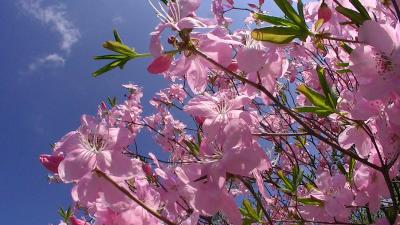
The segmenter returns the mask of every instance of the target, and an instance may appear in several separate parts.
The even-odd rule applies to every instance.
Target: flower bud
[[[151,167],[148,163],[146,163],[142,165],[142,168],[147,177],[152,177],[153,175]]]
[[[64,158],[63,156],[56,156],[44,154],[43,154],[39,156],[39,159],[42,165],[48,170],[53,173],[58,173],[58,167],[60,163]]]
[[[176,40],[177,39],[173,36],[170,36],[167,40],[168,43],[172,45],[173,44],[175,44]]]
[[[162,55],[154,59],[152,63],[149,65],[147,69],[149,73],[156,74],[162,73],[168,70],[172,62],[172,56],[169,54],[165,54],[167,55]]]
[[[203,123],[204,123],[205,119],[204,117],[195,116],[195,120],[201,127]]]
[[[327,4],[323,2],[320,7],[318,11],[318,19],[323,19],[324,23],[329,21],[331,19],[332,15],[331,9],[329,8]]]
[[[81,220],[75,217],[76,216],[71,216],[69,219],[69,220],[71,224],[72,225],[90,225],[90,224],[83,220]]]

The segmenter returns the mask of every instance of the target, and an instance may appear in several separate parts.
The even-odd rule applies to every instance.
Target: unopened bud
[[[152,177],[153,175],[151,167],[148,163],[146,163],[142,165],[142,168],[147,177]]]
[[[48,170],[53,173],[58,173],[58,167],[60,163],[64,158],[63,156],[56,156],[44,154],[43,154],[39,156],[39,159],[42,165]]]
[[[168,43],[172,45],[175,44],[176,40],[177,39],[173,36],[170,36],[167,40]]]
[[[331,10],[326,3],[323,2],[320,7],[318,11],[318,19],[323,19],[324,23],[329,21],[330,20],[332,16],[332,12]]]
[[[203,122],[204,124],[205,118],[203,117],[195,116],[195,119],[197,123],[201,126],[202,126]]]
[[[166,55],[159,56],[159,57],[153,60],[153,62],[149,65],[147,69],[149,73],[156,74],[162,73],[168,70],[172,62],[172,57],[170,54],[166,54]]]
[[[83,220],[81,220],[75,217],[76,216],[71,216],[69,220],[71,224],[72,225],[90,225],[90,224]]]

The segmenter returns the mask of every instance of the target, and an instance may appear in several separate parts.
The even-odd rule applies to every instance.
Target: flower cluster
[[[115,32],[116,41],[107,41],[104,47],[121,55],[100,56],[96,59],[117,59],[117,65],[139,57],[154,57],[147,70],[151,73],[162,75],[171,85],[155,94],[150,103],[154,108],[154,114],[141,117],[141,88],[132,84],[123,85],[129,92],[122,105],[111,99],[109,108],[103,101],[96,116],[82,115],[80,128],[67,134],[54,146],[52,155],[40,155],[40,161],[51,174],[52,181],[72,184],[73,210],[63,211],[61,224],[107,225],[174,224],[400,224],[400,12],[397,1],[357,0],[328,0],[307,2],[304,6],[301,1],[273,0],[285,17],[276,17],[263,11],[265,2],[260,0],[245,4],[232,0],[211,0],[211,18],[198,17],[196,13],[202,2],[198,0],[148,0],[161,21],[150,35],[150,54],[139,54],[121,42],[119,35]],[[164,153],[160,156],[141,153],[135,141],[138,134],[150,135]],[[228,17],[231,12],[246,14],[245,29],[233,29],[234,20]],[[164,39],[163,35],[167,29],[174,34]],[[115,68],[108,65],[99,71],[105,71]]]

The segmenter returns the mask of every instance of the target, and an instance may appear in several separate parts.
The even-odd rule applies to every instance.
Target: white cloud
[[[116,25],[122,24],[124,21],[124,20],[121,16],[117,16],[113,18],[112,21],[113,24]]]
[[[43,6],[42,0],[21,0],[20,4],[24,10],[40,21],[51,26],[53,30],[57,32],[61,37],[60,49],[61,49],[69,53],[73,45],[79,40],[80,36],[79,29],[75,27],[73,23],[66,18],[66,14],[65,7],[60,4],[48,6]]]
[[[50,54],[44,57],[38,58],[33,62],[29,65],[29,69],[31,72],[36,70],[42,66],[48,66],[55,67],[62,66],[65,64],[65,60],[63,57],[56,53],[52,53],[54,54]]]

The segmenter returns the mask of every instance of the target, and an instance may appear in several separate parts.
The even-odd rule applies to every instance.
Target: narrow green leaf
[[[303,113],[314,113],[319,116],[322,117],[326,117],[333,113],[334,113],[331,109],[319,108],[320,107],[310,106],[306,106],[304,107],[297,107],[294,109],[298,112]]]
[[[354,158],[351,158],[349,164],[349,168],[348,177],[347,177],[349,182],[352,182],[354,173],[355,164],[356,162]]]
[[[274,25],[290,27],[298,27],[297,25],[288,20],[277,17],[267,15],[259,13],[254,13],[253,16],[254,19],[260,20]]]
[[[299,198],[297,199],[299,202],[304,204],[305,205],[319,206],[323,206],[323,201],[320,200],[312,197],[308,198]]]
[[[350,46],[343,42],[340,42],[339,45],[346,53],[351,54],[353,50]]]
[[[337,166],[340,172],[347,177],[348,175],[346,170],[341,162],[340,161],[336,163]]]
[[[283,170],[282,172],[281,170],[277,172],[278,177],[284,182],[284,186],[293,193],[295,191],[293,186],[289,179],[285,176],[284,177]]]
[[[350,64],[347,62],[340,62],[336,64],[337,66],[342,67],[348,67]]]
[[[336,9],[336,11],[348,18],[352,22],[358,26],[362,25],[362,24],[366,19],[359,13],[358,12],[351,9],[346,8],[342,6],[338,6],[334,9]]]
[[[306,96],[307,99],[315,106],[326,109],[331,109],[331,108],[327,103],[325,96],[322,95],[313,89],[303,84],[297,87],[297,90],[301,93]]]
[[[294,39],[298,37],[300,37],[299,32],[299,31],[293,28],[287,27],[280,27],[274,26],[276,27],[268,27],[256,29],[254,29],[251,33],[252,38],[259,41],[265,41],[274,43],[279,44],[286,44],[290,42]]]
[[[347,73],[351,73],[353,71],[350,69],[340,69],[335,71],[338,73],[343,74]]]
[[[300,26],[303,26],[303,22],[299,15],[297,13],[292,6],[287,0],[274,0],[275,2],[285,15],[296,24]]]
[[[114,28],[113,33],[115,40],[116,41],[122,44],[123,43],[121,38],[118,32],[117,32]]]
[[[109,50],[120,53],[124,55],[126,55],[132,57],[136,55],[137,53],[131,48],[119,42],[115,41],[107,41],[103,43],[103,47]]]
[[[92,59],[99,60],[114,59],[112,60],[124,59],[128,57],[124,55],[103,55],[101,56],[96,56]]]
[[[111,107],[112,107],[116,106],[117,102],[116,104],[116,97],[114,96],[115,97],[110,98],[112,97],[107,97],[109,103]]]
[[[307,26],[305,21],[304,12],[304,3],[303,5],[302,0],[298,0],[297,4],[297,8],[299,15],[300,19],[301,17],[303,27],[306,28]]]
[[[255,211],[252,205],[249,200],[245,199],[242,203],[246,210],[247,210],[248,214],[250,217],[251,218],[257,221],[259,220],[257,212]]]
[[[330,87],[329,86],[325,76],[325,69],[321,67],[318,65],[316,69],[317,74],[319,79],[320,85],[323,91],[326,98],[332,109],[336,109],[337,102],[337,98],[333,93]]]
[[[122,62],[121,60],[117,60],[115,61],[114,61],[106,65],[93,73],[92,72],[92,76],[96,77],[109,71],[119,66],[120,62],[121,64]]]
[[[371,20],[371,18],[368,13],[368,12],[359,0],[350,0],[351,4],[357,9],[364,18],[366,20]]]

